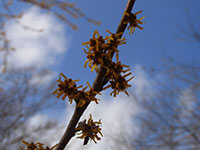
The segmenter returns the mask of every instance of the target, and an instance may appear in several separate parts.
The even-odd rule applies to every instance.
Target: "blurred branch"
[[[40,84],[40,80],[36,83],[31,82],[33,77],[33,73],[36,71],[32,69],[25,69],[27,70],[10,71],[5,74],[1,75],[1,80],[3,80],[1,84],[3,86],[3,90],[0,94],[0,118],[1,122],[0,127],[0,137],[1,149],[8,150],[12,148],[10,147],[18,145],[19,141],[25,138],[33,138],[31,134],[28,134],[30,129],[27,124],[29,119],[42,110],[44,110],[55,104],[49,91],[53,89],[54,85],[52,82],[45,85],[41,88],[38,84]],[[39,134],[42,131],[49,130],[56,122],[49,121],[46,125],[44,123],[42,127],[34,129],[34,132]]]
[[[84,14],[80,9],[76,8],[75,4],[67,2],[63,2],[58,0],[51,1],[53,0],[17,0],[24,3],[28,3],[39,7],[44,10],[51,12],[57,16],[57,17],[63,21],[68,25],[74,29],[76,30],[78,27],[66,18],[69,18],[65,16],[66,14],[71,16],[73,18],[83,18],[88,21],[88,22],[93,23],[97,25],[101,23],[92,19],[91,19]],[[58,10],[60,11],[55,11]]]
[[[5,0],[1,0],[0,3],[0,9],[1,7],[0,14],[0,52],[2,52],[5,54],[1,57],[3,58],[2,65],[2,72],[6,72],[8,60],[8,56],[10,52],[11,52],[16,49],[11,45],[9,40],[7,36],[6,29],[5,31],[6,23],[10,20],[14,20],[17,24],[21,25],[24,29],[30,30],[34,32],[40,32],[44,30],[41,30],[35,29],[21,23],[19,19],[23,17],[24,13],[23,11],[17,12],[15,9],[15,5],[21,5],[30,4],[30,5],[39,7],[42,10],[44,10],[44,12],[51,13],[61,20],[73,29],[75,30],[79,28],[76,24],[72,23],[70,19],[69,18],[77,19],[78,18],[82,18],[89,22],[94,24],[97,25],[101,24],[100,22],[90,18],[86,15],[79,9],[77,8],[75,4],[67,2],[56,0]]]
[[[200,128],[199,124],[200,114],[199,107],[200,109],[200,103],[199,94],[200,88],[199,83],[200,79],[199,68],[199,63],[195,63],[189,64],[187,62],[183,62],[171,61],[171,58],[167,67],[163,67],[165,68],[163,74],[165,81],[164,87],[158,80],[156,91],[152,98],[142,99],[142,95],[135,96],[137,102],[144,111],[144,113],[137,116],[138,121],[140,122],[140,126],[142,126],[142,130],[136,140],[135,147],[138,147],[139,150],[143,150],[147,149],[152,150],[156,149],[158,150],[167,149],[174,150],[178,149],[185,150],[195,150],[199,149],[200,145]],[[159,79],[154,78],[155,81]],[[158,75],[158,72],[154,73]]]
[[[200,24],[197,23],[196,20],[194,21],[191,16],[190,16],[188,12],[186,13],[187,25],[188,23],[187,28],[187,29],[184,27],[180,25],[178,25],[178,27],[181,33],[187,37],[191,38],[192,39],[198,41],[196,42],[200,42],[200,29],[199,31]]]

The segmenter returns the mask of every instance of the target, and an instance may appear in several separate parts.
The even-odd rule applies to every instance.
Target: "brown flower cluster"
[[[135,77],[131,77],[130,79],[126,80],[125,78],[130,75],[131,75],[131,72],[127,73],[129,70],[130,72],[130,70],[129,66],[125,65],[122,65],[120,61],[116,62],[118,63],[112,62],[108,65],[107,73],[106,71],[106,76],[108,76],[110,80],[108,81],[111,83],[102,89],[104,90],[111,87],[114,90],[110,93],[111,97],[113,93],[114,97],[120,93],[118,92],[123,92],[123,91],[129,96],[128,92],[125,90],[129,87],[132,87],[130,86],[132,85],[128,84],[128,82]],[[128,68],[124,70],[123,68]],[[124,75],[121,74],[123,73]]]
[[[73,100],[75,100],[77,104],[76,107],[81,107],[87,102],[93,101],[97,103],[98,103],[99,99],[95,98],[96,94],[100,94],[100,93],[93,91],[89,82],[87,82],[88,86],[84,87],[82,90],[78,90],[78,89],[83,87],[82,85],[78,86],[74,83],[80,80],[72,80],[71,78],[67,78],[63,73],[60,73],[59,78],[57,81],[59,84],[58,83],[58,87],[53,93],[53,94],[57,94],[57,98],[60,98],[62,95],[62,100],[65,100],[66,97],[68,97],[70,104],[71,104]],[[61,75],[64,79],[64,81],[61,80]],[[88,91],[84,91],[86,90],[89,85],[89,89]]]
[[[119,45],[125,44],[126,39],[124,38],[120,38],[120,37],[122,33],[116,34],[109,32],[111,31],[106,30],[106,32],[110,33],[110,36],[106,36],[105,38],[99,35],[98,31],[94,31],[93,36],[93,38],[88,42],[81,43],[84,45],[88,48],[88,52],[84,49],[83,48],[84,51],[87,55],[87,59],[84,65],[85,68],[88,62],[90,63],[88,65],[91,69],[92,72],[95,68],[95,70],[98,71],[100,65],[104,67],[107,71],[105,75],[108,80],[109,80],[110,84],[102,89],[104,89],[104,90],[110,87],[114,90],[109,94],[111,95],[113,94],[115,98],[118,93],[124,91],[128,96],[126,89],[132,85],[127,84],[133,77],[127,80],[125,78],[130,75],[132,74],[130,72],[128,73],[126,72],[130,71],[130,70],[129,66],[124,65],[123,66],[119,60],[119,50],[117,49]],[[112,57],[115,52],[116,54],[116,59],[117,63],[113,62]],[[124,67],[128,69],[123,70]],[[125,73],[127,73],[128,74],[123,75],[121,75]]]
[[[92,40],[91,38],[90,41],[86,42],[83,42],[82,45],[84,45],[88,48],[88,52],[84,49],[83,48],[84,51],[87,55],[87,59],[84,65],[84,67],[86,67],[87,63],[93,73],[94,68],[98,73],[99,67],[97,66],[101,65],[105,65],[110,61],[112,61],[112,56],[114,52],[116,52],[116,56],[117,62],[119,59],[119,50],[117,50],[118,45],[121,45],[126,43],[124,38],[122,39],[118,37],[122,34],[114,34],[107,30],[106,31],[111,34],[110,36],[106,36],[104,39],[102,35],[101,37],[96,29],[93,34]],[[88,63],[89,62],[89,65]]]
[[[24,148],[20,146],[20,149],[22,150],[53,150],[57,145],[57,144],[54,146],[50,148],[48,146],[45,148],[44,149],[44,144],[40,143],[39,142],[35,144],[33,143],[29,143],[23,140],[22,143],[26,145],[27,146],[26,149],[24,149]]]
[[[130,13],[130,14],[125,12],[125,13],[128,17],[127,21],[124,22],[124,24],[130,23],[129,24],[129,25],[127,29],[129,29],[130,27],[129,35],[131,35],[131,33],[134,33],[136,27],[137,27],[142,30],[143,30],[143,26],[142,28],[139,24],[143,24],[145,22],[140,21],[146,16],[141,17],[143,18],[137,19],[137,16],[138,14],[144,12],[142,11],[143,10],[139,11],[133,14],[134,13]]]
[[[102,124],[101,121],[102,120],[97,121],[93,121],[91,114],[90,115],[90,116],[87,122],[85,121],[87,120],[85,120],[81,122],[79,122],[78,127],[74,130],[77,130],[75,131],[80,133],[76,133],[80,135],[78,138],[84,139],[84,141],[83,145],[86,145],[88,143],[89,139],[95,141],[93,142],[97,143],[96,140],[100,140],[101,138],[97,135],[100,134],[102,136],[100,125]]]

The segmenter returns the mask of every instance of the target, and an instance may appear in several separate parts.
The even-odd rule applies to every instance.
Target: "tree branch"
[[[79,120],[83,113],[86,109],[90,103],[91,102],[87,102],[83,107],[79,108],[79,107],[75,109],[74,113],[63,136],[60,141],[58,146],[57,146],[55,150],[63,150],[70,140],[75,134],[75,128]],[[104,77],[106,70],[104,67],[100,67],[100,70],[98,74],[97,75],[92,87],[94,91],[100,92],[105,84],[107,83],[107,80],[104,79]],[[126,28],[127,24],[124,24],[124,22],[127,18],[128,17],[124,13],[117,29],[116,34],[119,33],[124,33],[124,32]],[[135,3],[135,0],[128,0],[128,2],[124,12],[131,13],[131,11]],[[120,38],[121,38],[123,34],[121,34]]]

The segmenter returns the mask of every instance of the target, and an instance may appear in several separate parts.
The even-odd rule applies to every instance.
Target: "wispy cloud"
[[[42,13],[40,9],[36,7],[33,7],[26,10],[23,17],[19,20],[20,24],[14,21],[7,22],[6,29],[8,37],[11,42],[12,46],[16,48],[16,51],[10,53],[9,57],[9,61],[12,66],[19,67],[28,67],[33,66],[41,68],[57,63],[66,51],[67,51],[68,41],[69,38],[65,35],[64,25],[62,24],[55,18],[50,14]],[[30,28],[30,29],[23,28],[24,25]],[[40,33],[39,30],[44,30]],[[32,31],[31,29],[35,30],[37,31]]]

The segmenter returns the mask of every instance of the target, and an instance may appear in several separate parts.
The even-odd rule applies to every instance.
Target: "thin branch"
[[[79,107],[75,109],[74,113],[63,136],[60,141],[58,146],[57,146],[55,150],[63,150],[70,140],[75,134],[75,128],[79,120],[83,113],[86,109],[90,103],[91,102],[87,102],[83,107],[79,108]],[[105,84],[107,83],[107,80],[104,79],[104,74],[105,76],[106,69],[102,67],[100,67],[100,70],[98,74],[97,75],[92,87],[94,91],[100,92]],[[124,22],[127,18],[128,17],[124,13],[121,20],[116,32],[116,34],[122,32],[123,34],[126,28],[127,24],[124,24]],[[133,7],[134,6],[135,0],[128,0],[128,2],[124,12],[130,13]]]

